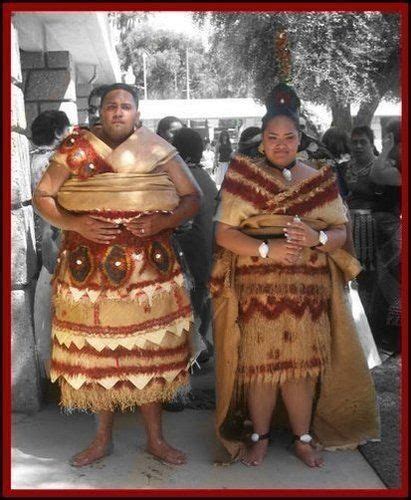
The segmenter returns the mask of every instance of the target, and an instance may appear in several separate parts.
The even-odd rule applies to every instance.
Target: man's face
[[[352,136],[351,141],[352,149],[352,153],[355,159],[360,160],[365,160],[369,158],[373,153],[373,147],[368,137],[364,134],[356,134]]]
[[[88,110],[88,119],[90,128],[93,127],[101,125],[100,120],[100,110],[101,96],[97,95],[93,95],[90,100]]]
[[[103,131],[108,138],[116,142],[124,140],[131,135],[134,130],[135,125],[139,118],[139,113],[132,95],[128,92],[122,89],[117,89],[108,93],[105,97],[100,110],[100,118]]]

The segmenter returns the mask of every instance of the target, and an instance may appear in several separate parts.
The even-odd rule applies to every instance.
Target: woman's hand
[[[296,263],[300,257],[303,247],[297,244],[289,242],[283,239],[270,239],[269,242],[269,251],[268,258],[272,259],[277,263],[285,265],[291,265]]]
[[[287,227],[283,229],[285,235],[288,241],[299,245],[305,247],[313,247],[319,245],[319,233],[306,224],[300,220],[294,219],[292,223],[287,223]]]
[[[127,229],[133,234],[141,238],[149,237],[158,233],[165,229],[171,228],[170,223],[170,215],[158,213],[159,214],[155,214],[145,215],[131,220],[131,221],[124,224]]]
[[[118,224],[110,222],[98,217],[86,215],[82,215],[80,216],[73,216],[73,221],[70,225],[69,229],[78,233],[88,239],[97,243],[108,244],[122,231],[118,228]]]

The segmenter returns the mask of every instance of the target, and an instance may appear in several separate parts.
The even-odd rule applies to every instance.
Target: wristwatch
[[[319,244],[317,246],[325,245],[328,241],[328,237],[326,233],[325,232],[321,230],[320,232],[319,230]]]
[[[268,241],[266,239],[258,248],[259,253],[262,258],[266,258],[268,257],[269,249]]]

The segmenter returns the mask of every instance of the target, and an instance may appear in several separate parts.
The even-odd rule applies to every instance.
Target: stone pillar
[[[20,51],[24,86],[24,94],[26,109],[27,122],[29,127],[37,115],[41,112],[48,110],[60,110],[66,113],[72,125],[78,124],[78,116],[76,100],[75,70],[69,51],[36,52]]]
[[[40,408],[41,400],[39,369],[33,329],[33,301],[37,270],[37,259],[35,245],[33,209],[31,203],[30,165],[29,152],[29,142],[27,138],[27,125],[25,111],[23,91],[23,81],[21,69],[17,30],[12,25],[12,63],[11,67],[12,79],[12,129],[11,138],[12,142],[11,177],[11,226],[12,238],[11,261],[11,304],[12,308],[11,329],[12,369],[12,411],[29,412],[36,411]]]
[[[78,120],[78,125],[88,125],[88,98],[93,88],[93,84],[83,83],[77,83],[77,98]]]

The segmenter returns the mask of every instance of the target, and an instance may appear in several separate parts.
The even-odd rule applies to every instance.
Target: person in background
[[[331,127],[322,135],[322,142],[328,150],[334,157],[327,161],[336,175],[340,194],[344,201],[348,195],[348,189],[344,180],[343,173],[348,164],[351,159],[350,138],[347,132],[341,130],[336,127]],[[358,292],[358,284],[356,280],[351,280],[348,285],[349,292],[347,296],[351,309],[360,341],[367,359],[368,365],[370,369],[374,368],[382,363],[365,311]],[[351,253],[355,254],[352,224],[348,207],[345,202],[347,209],[347,236],[346,247],[349,247]]]
[[[183,251],[194,280],[194,286],[191,292],[192,303],[199,332],[208,348],[200,354],[198,359],[200,363],[208,360],[212,352],[211,338],[208,334],[211,326],[211,303],[208,288],[208,283],[211,270],[214,230],[213,218],[216,207],[218,192],[214,182],[201,163],[201,159],[203,152],[203,143],[200,135],[195,131],[189,128],[183,128],[175,132],[172,144],[186,163],[195,179],[203,192],[203,200],[199,211],[192,221],[191,228],[187,231],[177,234],[177,238]]]
[[[243,154],[247,156],[254,157],[260,156],[258,149],[262,139],[261,128],[252,126],[243,130],[240,136],[237,151],[237,153]]]
[[[299,124],[301,132],[301,139],[298,150],[297,159],[301,160],[317,170],[328,164],[328,160],[332,159],[332,155],[321,141],[311,135],[308,130],[308,120],[301,115],[299,119]]]
[[[213,150],[209,139],[206,139],[204,145],[204,149],[202,154],[201,163],[208,174],[211,175],[213,170],[214,164],[215,154]]]
[[[39,271],[34,298],[34,330],[37,353],[39,359],[40,373],[42,384],[42,388],[45,392],[48,386],[51,345],[51,324],[52,310],[50,281],[55,268],[60,237],[60,231],[42,218],[38,213],[34,212],[36,249],[38,258]],[[41,113],[35,118],[31,126],[31,141],[37,148],[31,151],[31,188],[33,196],[35,187],[40,180],[47,168],[49,159],[64,136],[68,133],[70,126],[69,119],[63,111],[50,110]]]
[[[187,289],[191,291],[194,279],[182,248],[179,241],[179,236],[191,229],[191,221],[186,221],[176,229],[172,237],[172,242],[174,250],[179,257],[180,262],[184,276]],[[175,133],[184,127],[182,121],[178,118],[174,116],[166,116],[159,121],[157,125],[156,133],[161,137],[171,144]],[[178,394],[170,401],[164,402],[162,406],[164,410],[174,412],[183,411],[186,398]],[[196,335],[193,340],[194,348],[200,354],[201,350],[206,348],[205,344],[202,341],[198,342],[201,338]]]
[[[214,168],[215,176],[215,181],[218,188],[220,187],[223,182],[225,174],[227,170],[230,159],[233,152],[229,134],[227,130],[223,129],[220,133],[216,144]]]
[[[401,125],[399,119],[393,119],[387,124],[383,141],[382,151],[372,165],[370,172],[370,180],[383,189],[383,193],[379,195],[378,203],[373,215],[376,223],[376,251],[377,273],[377,285],[374,289],[372,301],[372,311],[376,332],[377,341],[383,348],[394,353],[400,353],[401,300],[400,302],[401,280],[400,258],[401,254],[401,164],[400,160],[401,142]]]
[[[101,85],[94,88],[90,93],[88,99],[88,125],[91,131],[95,131],[96,133],[101,130],[100,111],[101,98],[106,89],[109,85]]]
[[[171,143],[175,132],[180,129],[184,126],[181,120],[174,116],[166,116],[159,121],[157,127],[156,133],[168,142]]]
[[[377,209],[383,189],[374,183],[369,176],[376,158],[374,154],[374,134],[369,126],[359,126],[352,129],[350,138],[352,158],[341,172],[348,191],[346,202],[349,208],[353,231],[353,240],[356,254],[362,266],[363,270],[357,278],[359,294],[372,329],[375,332],[372,314],[372,296],[376,281],[376,227],[374,213]]]
[[[49,110],[41,113],[33,120],[31,127],[31,141],[35,147],[31,152],[31,183],[32,193],[47,167],[49,158],[70,127],[70,122],[65,112],[57,110]]]
[[[349,193],[343,177],[342,173],[351,159],[350,138],[347,132],[340,130],[336,127],[331,127],[325,131],[322,137],[322,142],[327,149],[332,155],[332,159],[330,159],[330,163],[337,176],[338,185],[341,196],[345,199]]]

